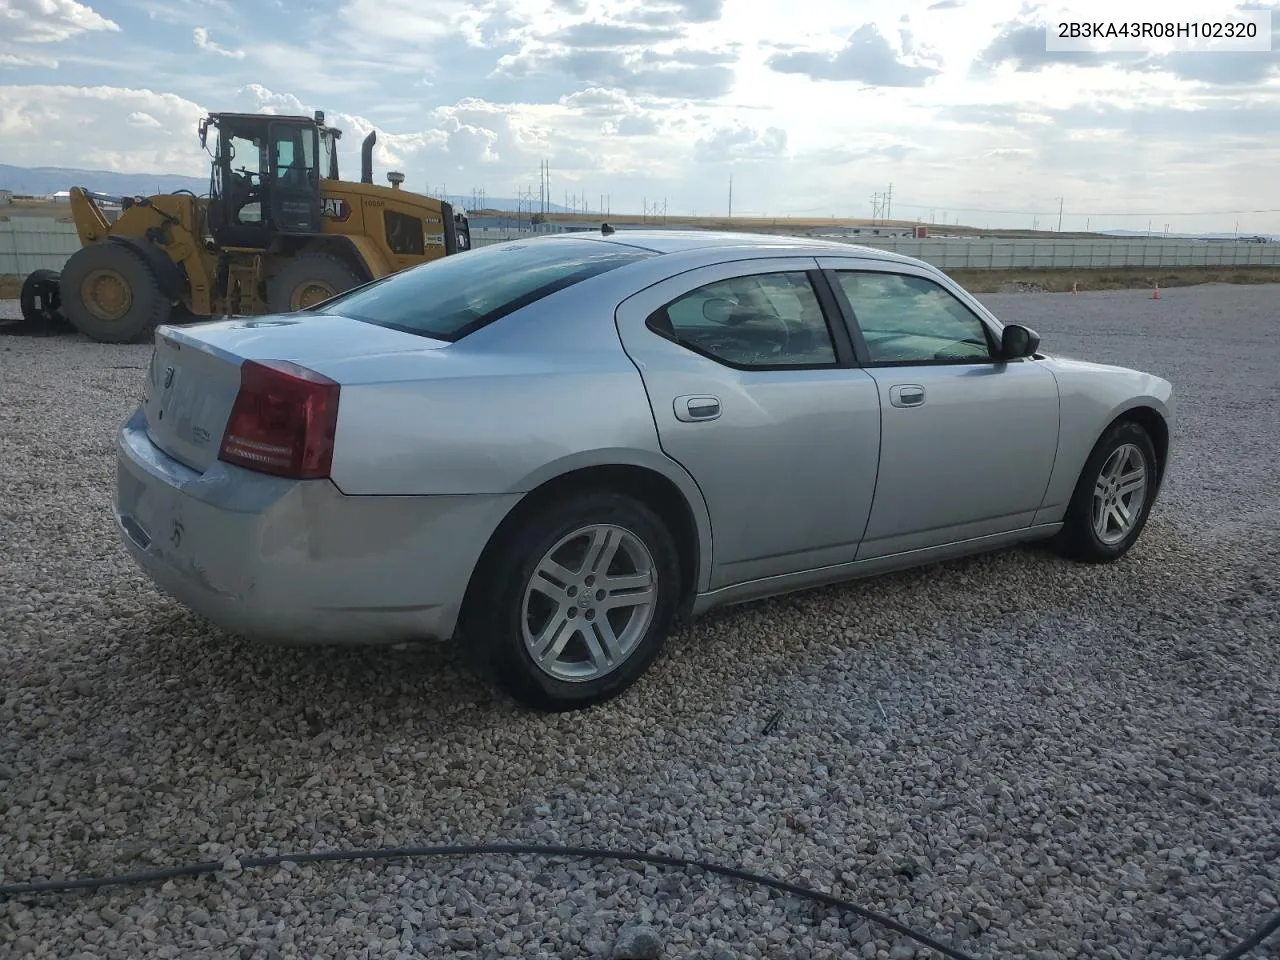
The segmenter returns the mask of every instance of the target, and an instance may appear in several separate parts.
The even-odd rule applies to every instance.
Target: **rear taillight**
[[[327,478],[331,467],[337,420],[340,386],[327,377],[288,361],[245,361],[241,368],[241,385],[227,423],[219,453],[219,459],[254,471],[298,479]]]

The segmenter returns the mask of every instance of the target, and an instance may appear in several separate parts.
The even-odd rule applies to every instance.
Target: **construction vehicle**
[[[401,189],[403,174],[388,173],[389,187],[373,184],[372,156],[377,134],[371,131],[362,144],[362,170],[359,184],[339,179],[337,144],[342,131],[325,124],[323,111],[312,117],[213,112],[199,122],[199,139],[213,159],[208,197],[186,191],[142,197],[108,198],[77,186],[70,191],[70,207],[81,245],[60,271],[37,270],[25,280],[20,299],[25,319],[32,322],[66,322],[98,342],[144,342],[159,324],[224,316],[296,312],[361,284],[471,247],[467,217],[447,202]],[[121,212],[110,222],[99,202],[116,198]],[[212,151],[208,143],[211,130],[217,134]]]

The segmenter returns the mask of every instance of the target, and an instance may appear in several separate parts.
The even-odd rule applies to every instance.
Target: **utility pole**
[[[733,178],[731,174],[729,177],[728,194],[728,218],[732,218],[733,187]]]
[[[892,220],[891,211],[892,183],[890,183],[886,200],[886,205],[885,220]]]
[[[1064,198],[1060,197],[1060,201],[1058,221],[1057,231],[1061,232],[1062,227],[1062,223],[1063,209]]]
[[[647,202],[647,195],[642,198],[642,223],[646,221],[648,211]]]

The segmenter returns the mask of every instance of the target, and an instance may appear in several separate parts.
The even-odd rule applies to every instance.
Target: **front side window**
[[[992,347],[985,326],[977,316],[943,287],[925,278],[900,274],[874,272],[836,271],[837,286],[848,300],[867,346],[871,363],[981,362],[993,359]]]
[[[650,326],[657,332],[711,358],[738,367],[818,366],[835,364],[837,359],[830,331],[808,275],[802,271],[761,274],[728,279],[705,285],[681,296],[651,317]]]
[[[542,298],[587,279],[655,255],[652,251],[616,243],[576,239],[545,238],[494,245],[451,255],[397,273],[329,300],[315,312],[341,316],[451,342]]]

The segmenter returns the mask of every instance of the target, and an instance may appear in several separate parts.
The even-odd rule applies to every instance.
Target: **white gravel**
[[[1174,381],[1181,415],[1172,478],[1141,542],[1126,563],[1105,568],[1071,565],[1042,550],[1018,550],[731,610],[698,623],[627,697],[582,715],[525,716],[477,683],[449,650],[258,650],[214,631],[156,593],[118,547],[109,512],[114,431],[134,404],[148,348],[96,346],[77,337],[0,339],[0,884],[284,851],[462,841],[559,842],[685,853],[810,884],[889,914],[979,957],[1213,957],[1280,908],[1280,597],[1279,288],[1217,286],[1146,292],[986,297],[999,312],[1039,329],[1048,351],[1145,367]],[[664,942],[663,957],[911,958],[910,945],[879,929],[785,897],[715,878],[588,863],[482,858],[454,861],[306,866],[0,903],[0,956],[53,958],[212,957],[602,957],[625,929],[644,924]]]

